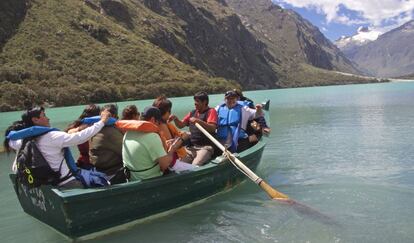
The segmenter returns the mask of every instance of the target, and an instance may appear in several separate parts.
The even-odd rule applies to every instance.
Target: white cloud
[[[397,26],[414,18],[414,0],[367,0],[363,1],[359,0],[272,0],[277,4],[289,4],[295,7],[313,9],[320,13],[325,15],[326,21],[328,23],[333,22],[350,25],[357,24],[368,24],[376,28],[382,28],[390,26]],[[342,7],[357,13],[357,17],[348,15],[342,11],[341,11]]]

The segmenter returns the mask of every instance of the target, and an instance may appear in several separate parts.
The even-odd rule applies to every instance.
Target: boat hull
[[[229,189],[244,180],[245,176],[241,173],[227,160],[217,164],[213,161],[193,172],[178,175],[174,174],[139,182],[133,182],[116,185],[105,188],[68,190],[63,192],[48,186],[30,189],[20,184],[14,174],[9,175],[21,205],[25,212],[70,237],[75,238],[103,230],[170,210],[211,196],[219,192]],[[241,153],[239,157],[253,172],[259,164],[265,145],[262,141],[251,148]]]

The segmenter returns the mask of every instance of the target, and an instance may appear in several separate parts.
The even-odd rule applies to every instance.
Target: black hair
[[[18,131],[23,129],[26,128],[23,121],[15,121],[6,129],[5,134],[5,138],[3,142],[3,145],[6,152],[9,153],[11,152],[11,149],[9,145],[9,139],[7,139],[7,137],[11,131]]]
[[[122,120],[132,120],[135,116],[139,116],[138,108],[134,105],[129,105],[125,107],[122,112]]]
[[[44,107],[40,106],[35,106],[25,111],[27,112],[23,113],[21,117],[24,125],[26,128],[29,127],[34,126],[32,119],[33,117],[39,118],[41,113],[45,111]]]
[[[209,98],[207,93],[203,91],[199,92],[198,92],[194,95],[193,99],[194,97],[194,100],[198,100],[202,102],[205,101],[207,101],[207,105],[209,102]]]
[[[162,117],[165,113],[169,112],[171,113],[172,106],[172,102],[165,96],[160,96],[153,102],[153,106],[158,108],[160,111]]]
[[[106,104],[108,105],[104,105],[101,110],[104,111],[102,110],[107,110],[111,113],[112,117],[117,118],[118,118],[118,106],[115,104]]]
[[[100,108],[98,105],[92,104],[90,104],[86,106],[81,114],[78,118],[77,120],[76,120],[68,126],[65,130],[66,132],[73,128],[79,127],[81,124],[81,120],[88,117],[98,116],[100,113]]]

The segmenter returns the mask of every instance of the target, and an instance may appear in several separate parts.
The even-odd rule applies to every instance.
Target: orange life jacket
[[[172,138],[174,138],[181,137],[181,136],[183,132],[177,129],[174,125],[170,123],[166,123],[167,126],[169,131],[170,131]],[[184,147],[180,147],[180,148],[176,150],[177,155],[180,159],[183,158],[187,155],[187,153]]]
[[[160,132],[160,130],[158,126],[153,123],[147,121],[135,120],[119,120],[115,122],[115,126],[121,130],[125,132],[128,131],[135,131],[147,133],[157,133],[160,137],[165,151],[169,151],[168,150],[166,143],[166,138]]]

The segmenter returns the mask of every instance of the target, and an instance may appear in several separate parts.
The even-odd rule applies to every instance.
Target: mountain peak
[[[358,33],[367,32],[371,31],[370,30],[368,26],[360,26],[357,30]]]
[[[337,40],[334,42],[337,47],[341,49],[344,53],[351,51],[355,48],[376,40],[382,34],[380,31],[372,30],[367,26],[361,26],[357,29],[357,33],[355,35],[346,37],[347,36],[342,36]]]
[[[411,74],[414,67],[414,42],[412,41],[414,37],[414,19],[398,27],[383,34],[374,41],[369,42],[369,44],[360,46],[355,48],[351,51],[344,51],[345,55],[357,63],[360,68],[373,75],[383,77],[396,77]]]

